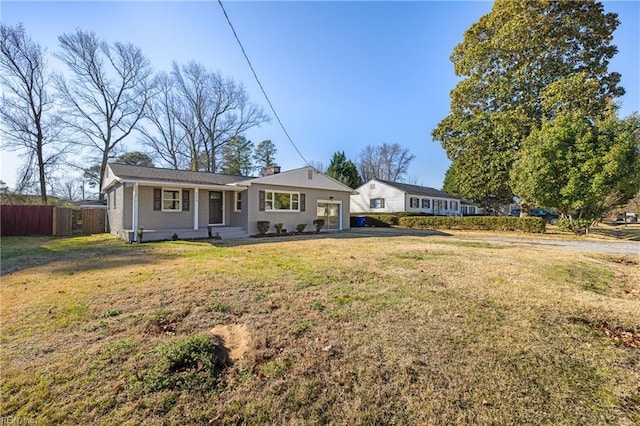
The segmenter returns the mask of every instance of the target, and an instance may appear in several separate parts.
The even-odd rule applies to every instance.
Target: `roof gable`
[[[283,186],[291,186],[305,188],[321,189],[354,193],[356,192],[348,186],[317,170],[309,166],[265,176],[253,178],[249,180],[240,180],[234,184],[245,185],[259,184]]]

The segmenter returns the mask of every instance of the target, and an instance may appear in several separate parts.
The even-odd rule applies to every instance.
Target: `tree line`
[[[166,167],[198,171],[246,173],[274,162],[276,151],[274,143],[267,140],[255,147],[242,136],[245,131],[270,120],[263,109],[251,102],[244,86],[194,61],[182,65],[174,62],[171,71],[154,73],[149,61],[138,47],[130,43],[105,42],[93,32],[80,30],[58,36],[59,48],[53,55],[66,66],[66,74],[57,73],[49,68],[45,49],[30,38],[23,25],[11,26],[1,24],[0,29],[0,80],[4,89],[3,107],[0,112],[3,149],[19,150],[25,159],[16,187],[17,192],[37,186],[43,203],[47,203],[47,194],[57,168],[71,165],[85,171],[85,176],[92,176],[100,188],[107,163],[125,151],[123,142],[135,132],[140,132],[139,140],[153,158]]]
[[[58,169],[71,166],[82,171],[82,183],[100,189],[107,162],[114,161],[137,165],[153,166],[241,175],[260,174],[263,169],[275,164],[276,148],[271,140],[265,140],[256,145],[245,138],[243,133],[270,120],[262,108],[251,102],[243,85],[194,61],[184,64],[173,63],[170,71],[153,72],[150,62],[138,47],[130,43],[103,41],[93,32],[80,29],[58,37],[59,49],[52,54],[66,67],[66,74],[57,73],[49,68],[45,49],[29,37],[24,27],[0,24],[1,53],[0,57],[1,79],[5,94],[0,115],[3,148],[20,152],[25,160],[15,190],[21,192],[36,189],[45,205],[51,191],[72,198],[79,183],[75,178],[54,176]],[[403,180],[414,157],[398,143],[368,146],[361,152],[356,165],[341,152],[334,155],[329,168],[323,171],[354,188],[372,178],[394,181]],[[127,152],[124,143],[135,133],[146,152]]]

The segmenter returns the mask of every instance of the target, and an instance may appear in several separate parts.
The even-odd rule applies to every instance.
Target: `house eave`
[[[225,191],[241,192],[247,189],[248,186],[232,184],[207,184],[170,181],[153,180],[131,179],[125,179],[116,177],[108,186],[104,188],[103,192],[110,188],[114,182],[118,182],[122,184],[137,184],[141,186],[151,186],[172,187],[189,188],[206,189],[227,190]]]

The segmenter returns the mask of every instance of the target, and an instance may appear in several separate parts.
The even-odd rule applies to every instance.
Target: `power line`
[[[306,159],[302,154],[290,136],[283,124],[277,113],[264,88],[248,56],[224,7],[221,0],[217,0],[231,29],[237,42],[238,43],[245,58],[252,72],[254,77],[270,107],[280,126],[287,137],[289,141],[295,150],[302,159],[306,165],[310,166],[309,162]]]

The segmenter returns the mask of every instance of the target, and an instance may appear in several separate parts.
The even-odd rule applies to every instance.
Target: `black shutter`
[[[260,192],[259,190],[259,211],[265,211],[265,191],[261,190]]]
[[[183,203],[182,210],[185,211],[189,211],[190,209],[190,205],[189,207],[190,201],[190,191],[188,190],[184,190],[183,188],[182,193],[182,205]]]
[[[156,211],[160,211],[162,206],[162,198],[161,200],[162,193],[160,188],[155,188],[153,189],[154,193],[153,210]]]
[[[384,208],[385,208],[385,200],[383,197],[381,200],[381,206],[379,207]]]
[[[303,193],[300,194],[300,198],[299,207],[301,212],[305,212],[306,206],[306,195]]]
[[[370,208],[374,208],[375,199],[370,199]]]

